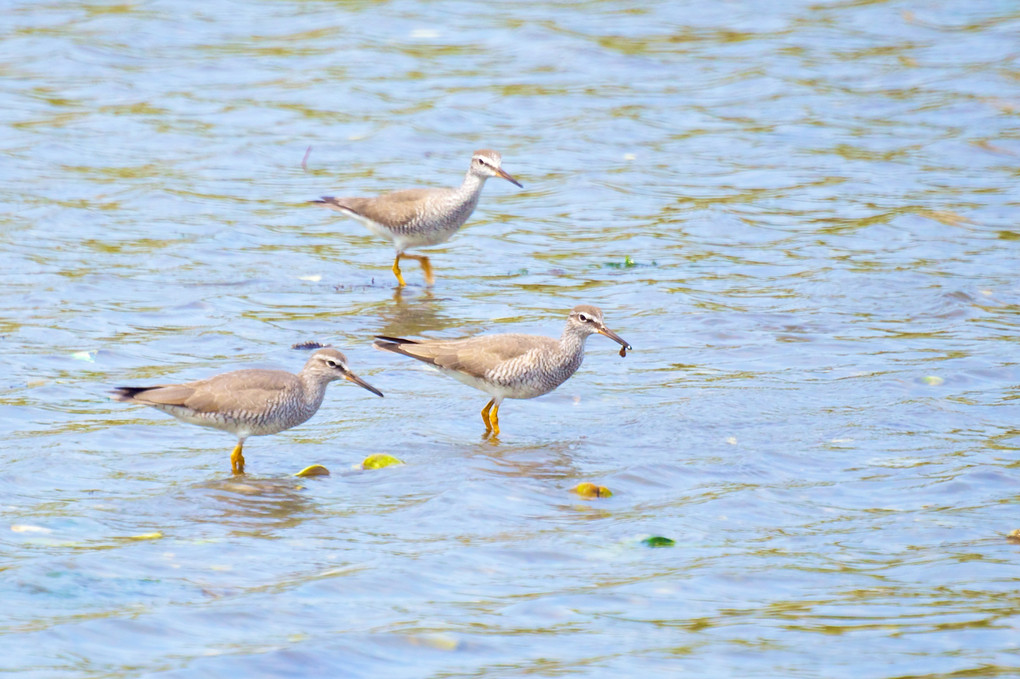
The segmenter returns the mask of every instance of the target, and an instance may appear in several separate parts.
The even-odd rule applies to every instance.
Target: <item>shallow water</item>
[[[825,676],[829,677],[982,676],[1018,674],[1017,546],[1004,535],[1018,526],[1020,236],[1016,185],[1020,170],[1019,10],[1007,2],[444,3],[215,0],[211,2],[7,3],[0,29],[0,240],[0,339],[5,367],[0,382],[0,670],[18,677],[196,677]],[[112,385],[193,379],[246,365],[298,369],[307,355],[289,346],[304,341],[334,342],[386,399],[338,382],[313,420],[283,434],[248,441],[246,477],[229,476],[230,436],[106,399]],[[369,346],[372,334],[458,336],[501,330],[559,335],[566,309],[582,301],[603,307],[608,324],[636,348],[623,360],[612,341],[593,336],[583,369],[549,397],[504,403],[498,444],[481,440],[483,394]],[[471,222],[447,244],[429,249],[439,282],[427,291],[416,263],[406,264],[407,290],[394,291],[390,249],[356,223],[304,203],[317,196],[458,183],[474,148],[494,147],[526,189],[491,180]],[[369,472],[354,468],[370,453],[394,454],[407,464]],[[609,486],[614,497],[585,501],[569,490],[584,480]],[[291,475],[312,462],[331,468],[331,477],[299,479]],[[647,535],[673,538],[672,549],[644,546]]]

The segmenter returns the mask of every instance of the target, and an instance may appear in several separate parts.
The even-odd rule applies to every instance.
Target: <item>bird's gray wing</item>
[[[348,212],[375,222],[394,227],[404,226],[418,217],[427,199],[439,189],[407,189],[386,194],[379,197],[324,197],[319,201],[315,201],[333,209],[343,212]]]
[[[503,363],[523,355],[532,350],[547,344],[557,344],[555,339],[540,336],[517,334],[496,334],[458,340],[400,340],[396,338],[386,338],[374,344],[379,348],[408,356],[443,369],[462,372],[476,378],[482,378],[491,370]]]
[[[241,370],[198,381],[176,385],[166,385],[140,389],[136,388],[128,400],[137,403],[155,406],[176,406],[185,407],[193,411],[208,413],[258,409],[279,396],[282,391],[297,380],[296,376],[284,371],[260,370]],[[128,388],[121,388],[120,393]]]

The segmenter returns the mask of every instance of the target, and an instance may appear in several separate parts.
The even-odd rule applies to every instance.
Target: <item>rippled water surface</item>
[[[1020,675],[1020,546],[1004,537],[1020,524],[1020,281],[1020,10],[1014,2],[492,2],[189,1],[8,2],[0,22],[0,441],[0,672],[41,678],[212,677],[820,676],[833,677]],[[335,382],[317,416],[297,429],[247,442],[248,475],[230,477],[231,436],[106,398],[111,386],[194,379],[247,365],[297,370],[308,356],[294,342],[334,342],[385,398]],[[537,400],[504,402],[498,443],[483,442],[479,411],[487,396],[403,358],[370,349],[373,334],[453,337],[506,330],[558,335],[569,307],[595,303],[635,351],[621,360],[612,341],[591,337],[584,367],[556,392]],[[406,263],[407,289],[394,289],[391,248],[356,223],[306,203],[319,196],[458,184],[474,148],[496,148],[525,189],[492,179],[472,220],[449,242],[429,250],[439,281],[427,290],[417,263]],[[373,452],[398,456],[406,465],[363,471],[357,465]],[[607,485],[613,497],[586,500],[570,491],[581,481]],[[316,462],[333,475],[298,479],[293,473]],[[648,547],[647,536],[672,538],[673,547]]]

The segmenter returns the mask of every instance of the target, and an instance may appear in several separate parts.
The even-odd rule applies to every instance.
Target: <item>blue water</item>
[[[1020,432],[1020,230],[1018,226],[1020,11],[1012,2],[583,2],[555,3],[263,1],[52,3],[10,1],[0,22],[0,351],[0,672],[22,678],[241,677],[790,677],[1006,676],[1020,674],[1015,530]],[[308,355],[289,347],[303,341],[333,342],[386,398],[337,382],[316,417],[300,427],[246,444],[247,475],[230,477],[231,436],[107,399],[111,386],[192,380],[244,366],[298,370]],[[479,412],[488,397],[411,361],[370,349],[373,334],[454,337],[497,331],[559,335],[568,309],[581,302],[601,306],[608,325],[635,346],[625,359],[605,337],[592,337],[582,370],[548,397],[503,403],[499,442],[484,442]],[[306,203],[315,197],[458,184],[475,148],[495,148],[524,189],[493,179],[471,221],[446,244],[428,249],[439,280],[426,290],[417,264],[405,263],[406,290],[394,289],[391,248],[356,223]],[[363,471],[358,464],[374,452],[397,456],[405,465]],[[613,497],[585,500],[570,490],[583,481],[608,486]],[[314,462],[331,469],[329,477],[292,476]],[[670,537],[674,547],[647,547],[646,536]]]

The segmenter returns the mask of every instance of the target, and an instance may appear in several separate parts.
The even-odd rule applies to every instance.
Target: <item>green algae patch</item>
[[[612,261],[604,263],[605,267],[618,270],[639,267],[653,267],[657,266],[657,262],[653,260],[650,263],[646,262],[639,262],[633,259],[630,255],[626,255],[621,261]]]

